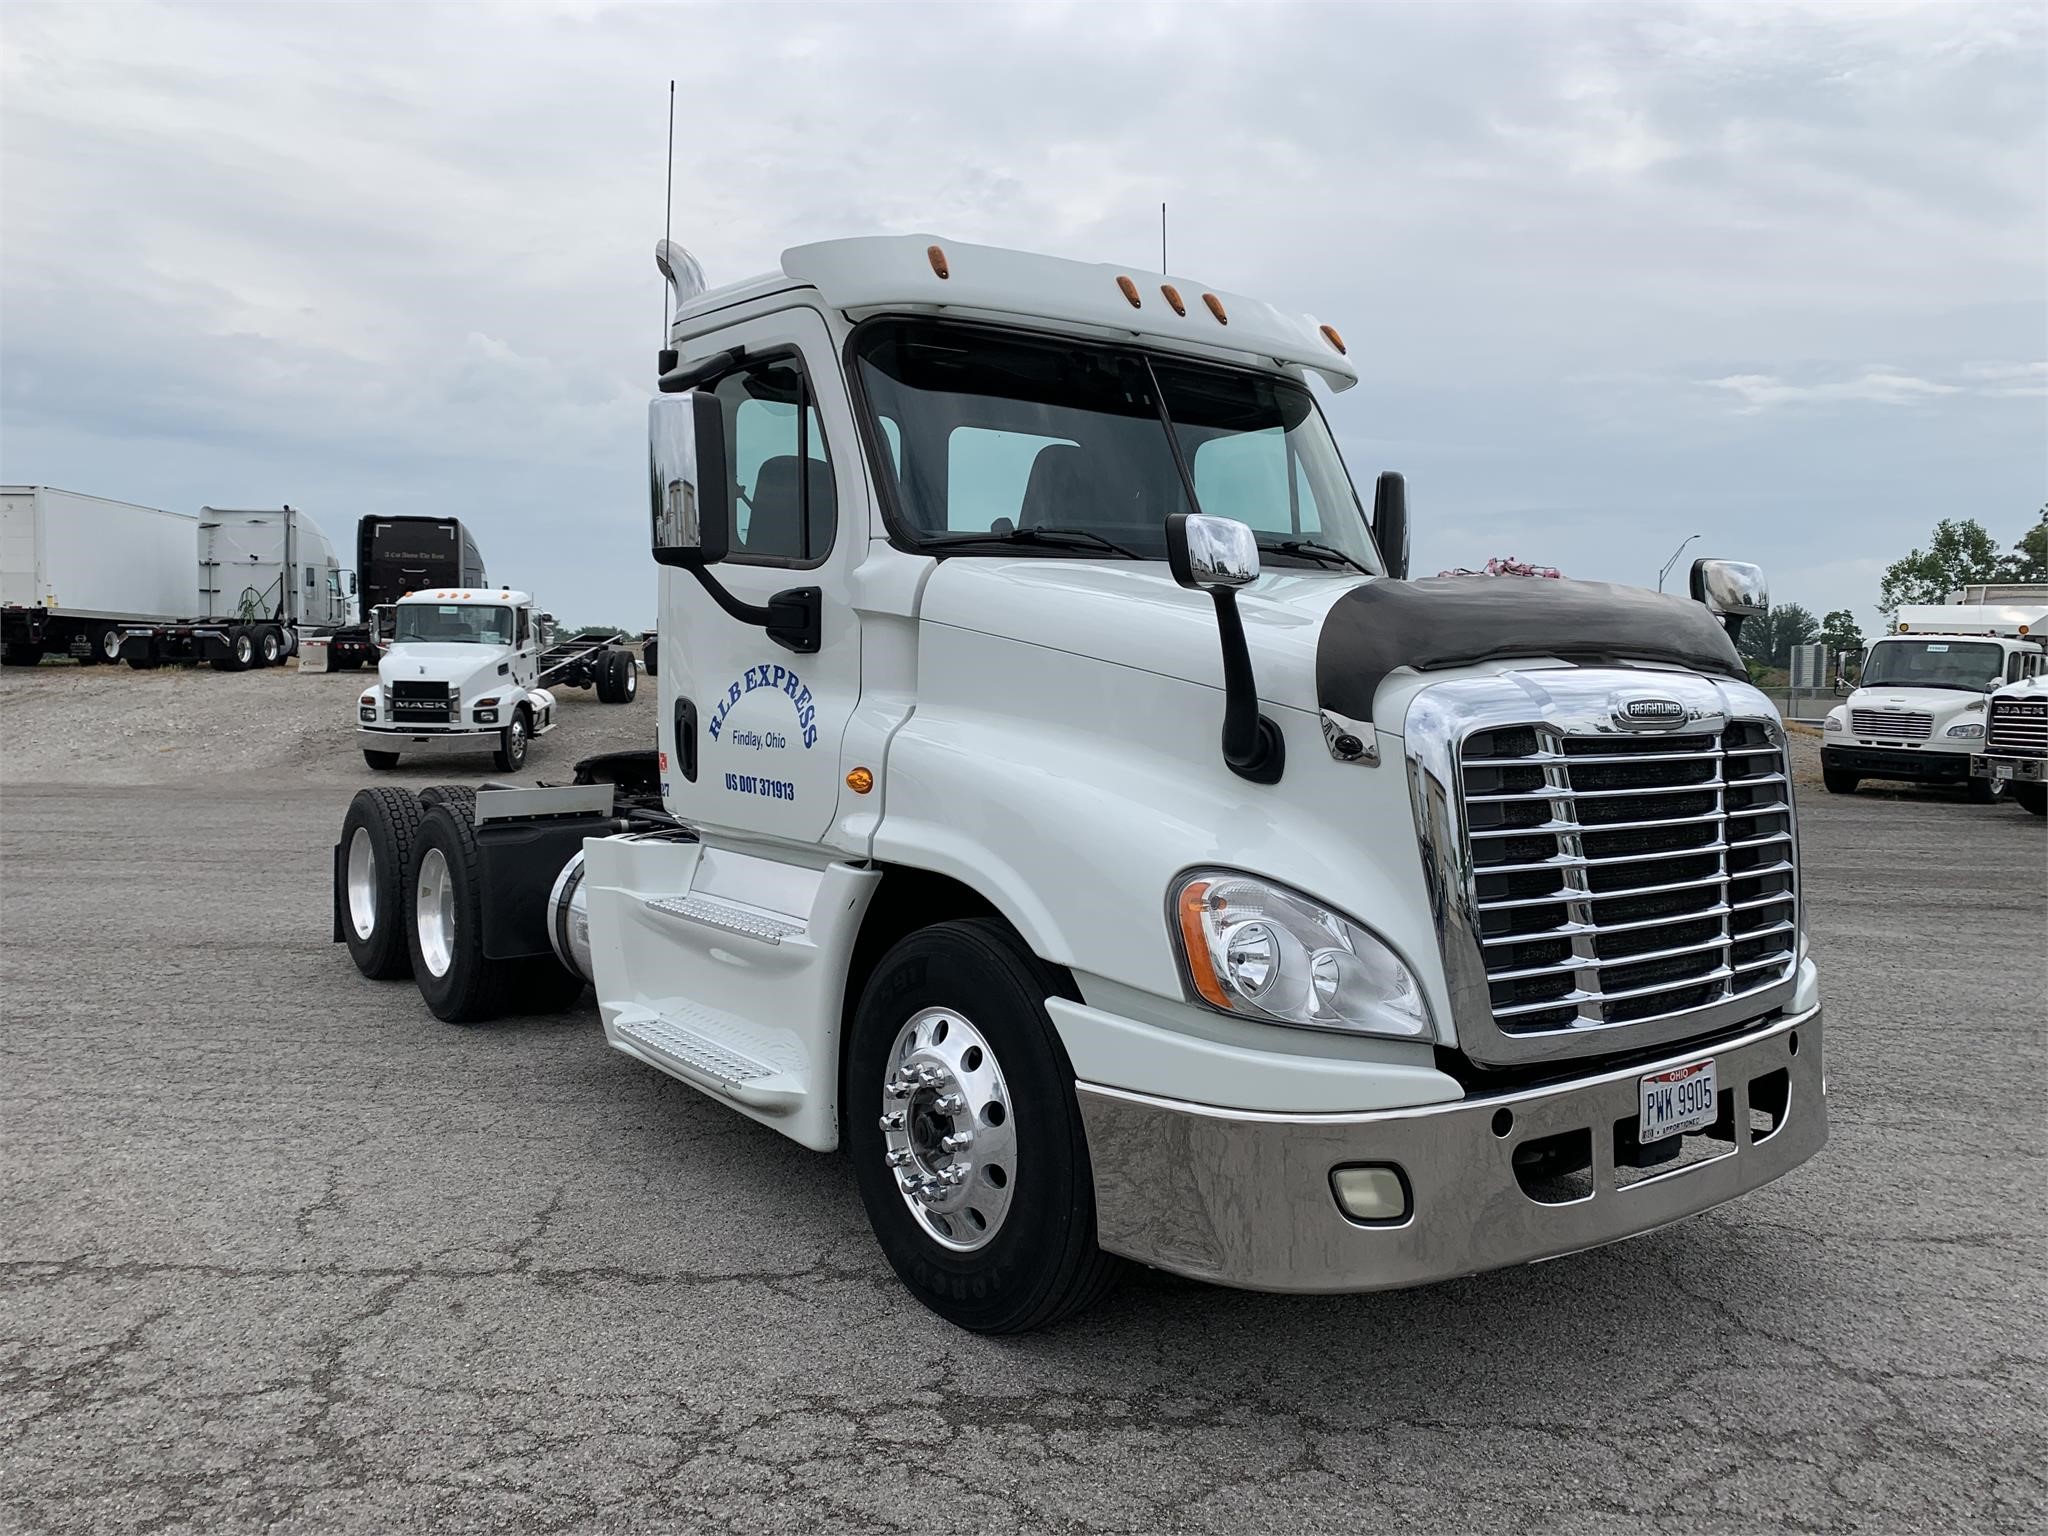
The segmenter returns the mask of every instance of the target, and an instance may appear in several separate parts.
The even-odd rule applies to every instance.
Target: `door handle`
[[[685,780],[694,783],[698,775],[697,746],[697,708],[692,700],[678,697],[674,706],[674,741],[678,768]]]

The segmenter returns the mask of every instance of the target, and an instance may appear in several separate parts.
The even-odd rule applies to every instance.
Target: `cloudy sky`
[[[1174,270],[1335,322],[1366,377],[1327,406],[1359,483],[1386,467],[1407,472],[1420,571],[1514,553],[1583,576],[1648,583],[1679,540],[1765,564],[1777,600],[1872,614],[1878,572],[1944,515],[1978,516],[2006,545],[2048,496],[2048,35],[2042,6],[1018,6],[181,6],[7,4],[0,20],[0,476],[183,509],[285,502],[311,510],[341,547],[363,512],[453,512],[475,522],[495,578],[529,584],[567,620],[652,623],[654,581],[643,551],[643,427],[663,294],[649,254],[660,229],[667,80],[680,81],[675,230],[718,283],[770,268],[793,242],[911,230],[1139,266],[1156,262],[1158,202],[1171,202]]]

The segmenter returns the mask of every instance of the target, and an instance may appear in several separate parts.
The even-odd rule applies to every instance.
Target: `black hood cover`
[[[1552,657],[1584,665],[1653,660],[1744,680],[1748,674],[1720,619],[1699,602],[1628,586],[1562,579],[1511,577],[1451,577],[1404,581],[1380,578],[1354,589],[1332,607],[1321,629],[1317,658],[1317,690],[1320,707],[1360,722],[1371,722],[1375,692],[1388,674],[1404,666],[1427,671],[1510,657]]]

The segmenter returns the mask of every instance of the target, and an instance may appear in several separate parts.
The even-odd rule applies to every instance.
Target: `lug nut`
[[[900,1149],[891,1151],[885,1154],[885,1164],[892,1168],[900,1168],[912,1162],[912,1152]]]
[[[964,1097],[957,1093],[947,1093],[935,1100],[933,1107],[936,1112],[949,1115],[958,1113],[967,1107]]]
[[[970,1172],[969,1166],[963,1162],[956,1162],[941,1170],[939,1176],[947,1186],[956,1186],[966,1181]]]
[[[970,1146],[974,1140],[971,1130],[963,1130],[958,1132],[942,1136],[939,1142],[940,1150],[951,1153]]]
[[[884,1113],[879,1119],[879,1128],[885,1132],[899,1130],[905,1126],[906,1116],[903,1111]]]

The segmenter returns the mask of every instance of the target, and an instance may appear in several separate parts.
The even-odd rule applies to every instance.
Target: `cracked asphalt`
[[[2043,1128],[2048,842],[2032,817],[1942,794],[1803,798],[1809,901],[1828,1014],[1834,1140],[1814,1164],[1732,1206],[1612,1249],[1408,1293],[1328,1299],[1249,1296],[1143,1274],[1075,1324],[1025,1339],[981,1340],[941,1325],[902,1292],[872,1243],[844,1161],[805,1152],[604,1047],[593,1009],[468,1029],[434,1022],[408,985],[366,982],[327,936],[328,850],[349,790],[298,783],[261,788],[8,785],[0,809],[0,1525],[17,1532],[736,1530],[1246,1532],[2028,1531],[2048,1521]]]

